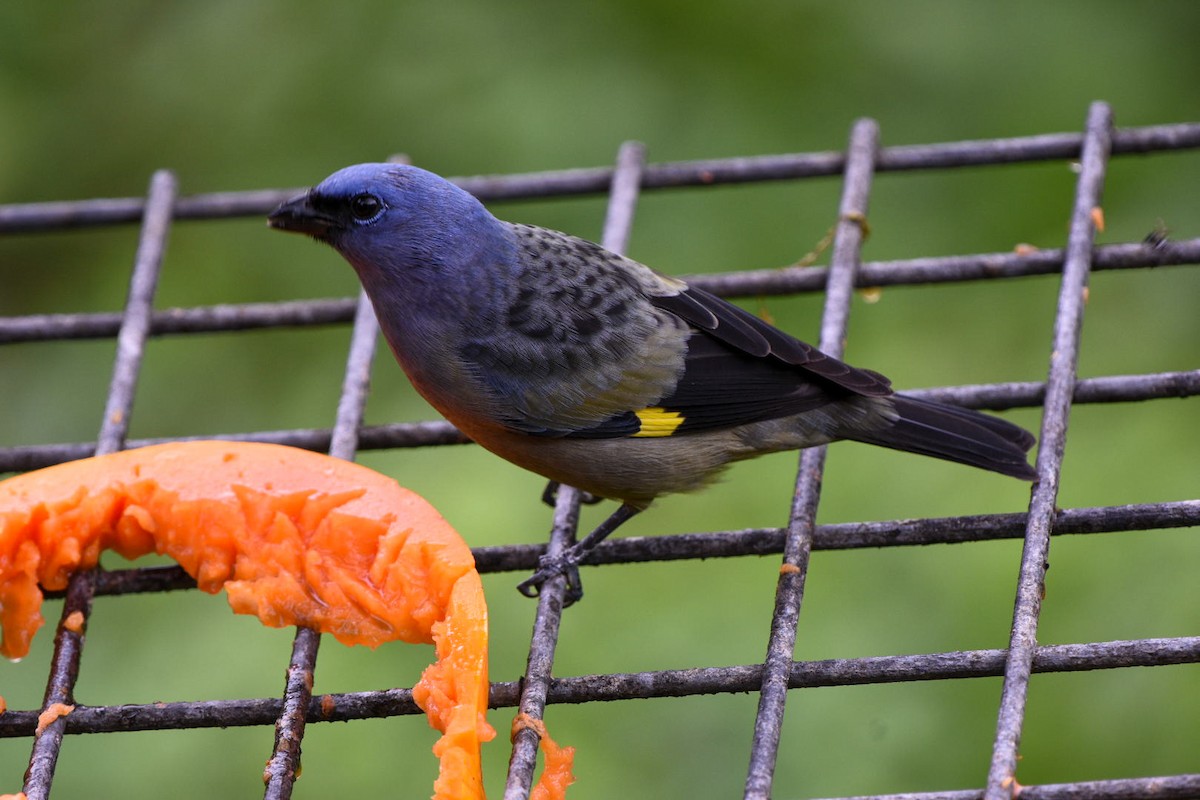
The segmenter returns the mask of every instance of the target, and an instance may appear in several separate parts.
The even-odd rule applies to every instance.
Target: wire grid
[[[1035,643],[1050,535],[1200,526],[1200,500],[1058,510],[1055,503],[1071,405],[1200,395],[1200,370],[1076,379],[1075,369],[1089,271],[1200,263],[1200,239],[1094,246],[1095,217],[1110,155],[1200,147],[1200,123],[1113,130],[1109,107],[1093,104],[1082,133],[880,149],[877,126],[867,119],[854,125],[846,153],[799,154],[646,165],[640,145],[624,144],[614,167],[461,179],[456,182],[485,200],[609,193],[603,244],[619,252],[626,244],[640,190],[845,175],[831,266],[697,276],[691,282],[728,297],[826,290],[820,347],[836,356],[844,344],[850,296],[855,287],[999,279],[1038,274],[1062,274],[1047,381],[945,387],[912,393],[976,408],[1043,407],[1035,487],[1027,513],[816,526],[825,448],[803,451],[788,527],[618,539],[601,544],[588,564],[783,554],[767,653],[762,664],[554,678],[550,677],[562,611],[562,579],[548,582],[537,604],[525,679],[491,685],[491,707],[513,707],[540,719],[547,703],[573,703],[728,692],[760,693],[744,797],[769,798],[789,688],[1004,676],[987,784],[980,790],[891,795],[916,798],[1109,797],[1200,797],[1200,773],[1020,787],[1014,774],[1030,674],[1200,662],[1200,636],[1044,646]],[[119,346],[98,441],[0,448],[0,471],[20,471],[162,440],[126,440],[145,341],[149,336],[353,322],[353,334],[335,423],[328,429],[259,431],[220,438],[285,443],[352,459],[357,450],[463,443],[461,435],[445,422],[364,426],[361,422],[378,329],[366,298],[153,310],[154,290],[172,220],[263,215],[295,191],[279,190],[179,196],[171,173],[154,174],[147,197],[0,206],[0,232],[61,230],[72,227],[142,222],[126,308],[120,313],[56,314],[0,318],[0,343],[116,337]],[[792,658],[810,551],[1018,538],[1025,538],[1008,649],[798,662]],[[929,169],[1075,158],[1081,167],[1065,250],[859,263],[872,177],[877,171]],[[311,696],[320,635],[299,628],[281,697],[111,706],[78,706],[34,740],[24,791],[31,800],[48,797],[64,734],[274,724],[275,744],[265,773],[267,798],[290,798],[306,723],[419,713],[408,688],[343,693],[330,706]],[[68,585],[62,614],[89,613],[94,597],[195,587],[177,566],[82,573]],[[59,625],[43,704],[72,701],[84,639]],[[474,549],[480,571],[528,571],[547,546],[530,544]],[[527,728],[516,737],[504,796],[508,800],[529,796],[537,739]],[[568,488],[559,492],[549,547],[553,552],[574,540],[580,497]],[[32,736],[39,710],[12,710],[0,716],[0,737]]]

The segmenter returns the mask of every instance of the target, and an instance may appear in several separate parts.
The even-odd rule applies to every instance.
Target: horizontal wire
[[[790,689],[995,677],[1003,674],[1006,651],[1000,648],[923,654],[793,662],[788,683]],[[548,688],[548,703],[565,704],[752,692],[761,684],[762,664],[755,664],[552,678]],[[281,698],[248,699],[99,706],[80,705],[65,719],[68,734],[265,725],[274,724],[281,707]],[[1040,646],[1034,655],[1033,670],[1038,673],[1074,672],[1135,667],[1167,666],[1200,662],[1200,637],[1176,637]],[[308,705],[308,723],[422,714],[413,701],[411,689],[395,689],[316,695]],[[36,724],[37,711],[11,710],[0,716],[0,738],[30,736]],[[489,696],[489,708],[515,707],[519,700],[520,682],[493,682]]]
[[[1200,370],[1097,377],[1078,381],[1073,402],[1086,404],[1140,401],[1168,398],[1182,398],[1200,395]],[[904,394],[980,409],[999,410],[1039,406],[1045,393],[1045,382],[1006,382],[902,390]],[[393,423],[361,427],[359,449],[366,450],[468,444],[469,440],[448,422],[437,420],[410,423]],[[215,439],[226,441],[247,441],[283,444],[319,452],[328,451],[333,431],[325,429],[300,429],[133,439],[126,444],[131,449],[169,442]],[[87,457],[93,453],[89,442],[13,446],[0,449],[0,472],[22,472]]]
[[[362,427],[359,431],[359,450],[367,450],[431,446],[470,443],[468,439],[449,423],[444,421],[426,421],[413,423],[395,423]],[[315,429],[296,429],[226,434],[196,435],[134,439],[127,442],[127,448],[131,449],[174,441],[216,440],[242,442],[262,442],[287,445],[318,452],[327,452],[332,438],[332,430],[328,428]],[[0,473],[26,471],[86,457],[92,454],[78,443],[60,444],[18,446],[0,449]]]
[[[959,543],[1023,538],[1027,515],[1023,513],[970,516],[818,525],[813,532],[813,550],[840,550]],[[599,545],[586,563],[593,565],[778,554],[783,551],[784,531],[779,528],[756,528],[732,531],[624,537]],[[1055,519],[1054,535],[1108,533],[1200,526],[1200,499],[1173,502],[1060,510]],[[541,545],[511,545],[474,548],[476,563],[481,573],[528,569],[541,553]]]
[[[1060,248],[864,262],[858,271],[854,285],[860,288],[948,283],[1051,275],[1061,273],[1065,251]],[[783,267],[687,276],[686,281],[725,297],[740,297],[814,292],[823,290],[827,281],[828,266],[788,266]],[[1142,242],[1101,245],[1094,249],[1093,271],[1151,268],[1200,263],[1200,239],[1161,242],[1158,246]]]
[[[879,172],[995,165],[1076,158],[1082,149],[1082,133],[1062,133],[1010,138],[885,147],[878,153],[877,168]],[[837,175],[844,168],[844,153],[832,151],[659,163],[645,166],[640,187],[646,190],[793,179]],[[35,232],[135,222],[141,218],[145,201],[140,197],[0,205],[0,232]],[[518,200],[606,193],[612,183],[613,166],[517,174],[456,177],[451,180],[486,201]],[[226,218],[262,215],[306,189],[276,189],[198,194],[179,198],[176,208],[177,220]],[[1117,155],[1200,148],[1200,122],[1117,129],[1112,136],[1112,153]]]
[[[323,299],[215,305],[161,310],[151,316],[150,335],[168,335],[338,324],[352,321],[357,301],[352,298]],[[856,274],[855,285],[861,288],[942,283],[1049,275],[1061,272],[1064,254],[1061,248],[1026,252],[972,254],[955,256],[864,262]],[[823,291],[829,273],[826,266],[790,266],[689,276],[688,282],[724,297],[742,297]],[[119,312],[87,312],[0,317],[0,344],[73,339],[109,338],[115,335],[120,325]],[[1200,264],[1200,238],[1158,244],[1130,243],[1097,246],[1093,270],[1135,269]]]
[[[1177,775],[1075,782],[1069,783],[1019,785],[1019,797],[1023,800],[1177,800],[1200,797],[1200,773]],[[941,792],[922,792],[845,797],[827,800],[980,800],[983,790],[954,790]]]
[[[169,309],[153,312],[150,324],[150,335],[161,335],[243,331],[266,328],[301,327],[351,322],[358,302],[351,298],[325,299],[231,304]],[[93,312],[28,315],[0,318],[0,344],[79,339],[111,338],[119,328],[121,317],[120,312]]]
[[[1188,371],[1095,377],[1077,381],[1072,401],[1075,404],[1115,403],[1167,398],[1183,398],[1200,394],[1200,369]],[[978,409],[1001,410],[1037,406],[1042,403],[1045,395],[1045,381],[950,386],[909,390],[902,390],[904,394]]]
[[[816,525],[813,535],[814,550],[841,550],[960,543],[1022,538],[1027,517],[1025,513],[994,514]],[[590,565],[768,555],[781,554],[785,532],[779,528],[754,528],[728,531],[625,537],[600,543],[586,562]],[[1054,523],[1054,536],[1160,530],[1200,526],[1200,500],[1181,501],[1058,510]],[[101,571],[93,576],[95,595],[113,595],[191,589],[197,585],[178,565]],[[534,569],[545,550],[544,543],[476,547],[471,550],[481,574]],[[62,591],[44,593],[47,598],[60,599]]]

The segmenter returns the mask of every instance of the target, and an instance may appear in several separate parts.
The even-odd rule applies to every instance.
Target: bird
[[[517,588],[534,597],[551,576],[566,575],[566,604],[583,597],[578,565],[595,545],[662,495],[704,489],[732,463],[766,454],[850,440],[956,462],[1028,481],[1038,477],[1026,457],[1036,438],[1008,420],[961,407],[903,395],[879,372],[848,365],[722,298],[566,232],[497,219],[475,196],[432,172],[407,164],[369,163],[345,167],[269,213],[268,226],[329,244],[351,265],[373,306],[386,342],[417,392],[466,436],[494,454],[550,480],[620,504],[595,530],[557,557],[543,556],[537,572]]]

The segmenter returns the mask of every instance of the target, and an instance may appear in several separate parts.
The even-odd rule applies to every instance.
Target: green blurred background
[[[1200,5],[1190,2],[670,2],[658,0],[595,2],[159,2],[9,4],[0,17],[0,203],[142,194],[154,169],[174,169],[184,193],[310,185],[342,165],[400,154],[447,176],[607,165],[624,139],[644,141],[651,161],[840,149],[855,117],[879,119],[885,145],[1080,130],[1090,100],[1109,101],[1121,126],[1193,121],[1200,115]],[[779,798],[979,787],[986,775],[999,680],[805,690],[791,694],[775,793]],[[796,655],[803,660],[1005,646],[1021,545],[1012,542],[814,555]],[[588,599],[565,616],[557,675],[749,663],[763,659],[778,557],[588,569]],[[131,427],[135,438],[329,425],[333,419],[348,327],[164,338],[150,344]],[[292,635],[230,614],[223,601],[193,592],[103,600],[94,612],[77,699],[90,704],[268,696],[280,692]],[[1188,666],[1034,677],[1019,778],[1028,783],[1152,775],[1200,770],[1200,672]],[[1005,283],[887,289],[877,303],[855,302],[847,357],[888,373],[900,387],[1044,378],[1056,292],[1053,277]],[[745,774],[756,697],[739,695],[550,708],[551,732],[578,748],[576,798],[738,796]],[[1062,246],[1076,177],[1066,163],[880,176],[872,198],[868,260],[1011,250],[1017,243]],[[1196,529],[1056,539],[1040,635],[1043,644],[1196,634],[1200,618]],[[807,253],[834,222],[839,183],[833,181],[651,193],[643,198],[630,254],[670,274],[781,266]],[[273,736],[268,728],[68,737],[56,782],[56,796],[255,797]],[[1059,504],[1068,508],[1196,497],[1197,402],[1187,400],[1074,409]],[[354,276],[334,253],[248,220],[179,224],[173,230],[157,303],[160,307],[352,295]],[[1082,377],[1197,368],[1199,272],[1192,268],[1095,275],[1083,333]],[[845,443],[830,450],[821,522],[1023,510],[1029,491],[1019,481]],[[364,454],[362,460],[428,497],[473,545],[541,540],[551,515],[538,501],[543,482],[470,446]],[[0,347],[0,445],[90,440],[98,430],[114,345],[103,340]],[[0,238],[0,315],[120,309],[136,242],[135,227]],[[309,727],[297,796],[428,796],[436,766],[424,721],[405,718]],[[784,524],[797,459],[786,453],[740,466],[705,496],[667,499],[624,531],[636,535]],[[1118,158],[1106,184],[1107,242],[1138,241],[1162,219],[1176,238],[1196,237],[1196,153]],[[433,655],[428,647],[345,648],[327,639],[317,673],[318,693],[410,685]],[[534,606],[513,592],[516,574],[486,576],[493,625],[492,678],[511,681],[521,674]],[[599,237],[605,203],[592,198],[495,206],[500,216]],[[433,418],[381,349],[368,422]],[[44,631],[25,663],[0,667],[0,691],[13,709],[39,704],[51,640]],[[821,298],[810,296],[761,304],[786,330],[815,339]],[[0,790],[18,790],[29,740],[0,741]],[[508,750],[502,741],[486,749],[487,787],[499,797]],[[1036,430],[1035,410],[1008,415]]]

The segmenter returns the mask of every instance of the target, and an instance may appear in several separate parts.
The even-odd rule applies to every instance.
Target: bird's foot
[[[517,590],[525,596],[532,598],[539,596],[546,582],[558,576],[565,577],[563,604],[564,608],[571,605],[581,599],[583,595],[581,578],[578,565],[585,551],[580,551],[578,546],[573,546],[560,555],[542,555],[539,560],[539,569],[529,578],[518,585]]]
[[[564,608],[583,598],[583,592],[578,566],[604,539],[626,521],[638,513],[642,507],[623,502],[617,509],[588,535],[556,555],[543,555],[539,560],[539,569],[530,578],[518,585],[518,591],[528,597],[537,597],[546,581],[561,575],[565,577]]]

